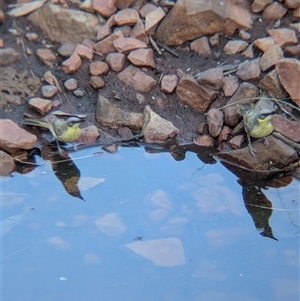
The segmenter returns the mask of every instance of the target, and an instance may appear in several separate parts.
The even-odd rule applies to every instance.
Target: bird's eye
[[[259,117],[259,119],[263,120],[267,118],[269,115],[270,114],[260,114]]]

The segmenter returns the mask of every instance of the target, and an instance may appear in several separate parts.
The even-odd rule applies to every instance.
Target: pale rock
[[[42,115],[44,115],[52,109],[52,103],[51,101],[47,99],[44,99],[36,97],[35,98],[31,98],[28,103],[29,105],[30,106],[36,110]]]
[[[247,42],[240,40],[230,40],[232,41],[228,41],[224,47],[223,51],[227,54],[229,55],[233,55],[237,53],[239,53],[243,51],[247,48],[248,44]]]
[[[199,84],[214,90],[218,90],[222,88],[224,84],[224,79],[223,72],[221,69],[217,68],[212,68],[197,74],[196,77],[198,84]]]
[[[136,93],[136,99],[137,99],[139,104],[141,104],[145,103],[145,98],[142,94],[138,93]]]
[[[145,30],[148,35],[153,35],[157,26],[161,20],[165,17],[165,13],[161,7],[157,7],[156,9],[148,13],[147,14],[145,18]]]
[[[69,78],[71,79],[66,80],[64,83],[65,88],[69,91],[73,91],[73,90],[77,89],[77,81],[73,78]]]
[[[36,0],[38,1],[27,2],[23,2],[22,5],[18,6],[7,12],[7,16],[8,15],[12,17],[19,17],[27,15],[32,12],[43,6],[46,1],[47,0]],[[1,2],[1,6],[2,8],[2,4]]]
[[[35,41],[36,41],[40,38],[39,37],[36,33],[32,32],[27,32],[25,35],[28,40],[32,42]]]
[[[20,58],[21,57],[19,53],[17,52],[12,48],[6,47],[8,48],[0,48],[0,66],[8,65],[9,64],[14,62]]]
[[[105,85],[105,83],[103,79],[99,76],[91,76],[90,81],[90,85],[95,89],[99,89],[104,87]]]
[[[149,40],[147,34],[146,34],[143,22],[139,19],[133,28],[130,33],[130,37],[135,38],[142,41],[147,44],[149,43]]]
[[[174,137],[175,136],[179,133],[179,129],[174,126],[171,122],[161,117],[157,114],[151,110],[151,108],[147,105],[144,110],[143,117],[143,126],[142,130],[144,141],[147,143],[163,143],[170,138]]]
[[[73,94],[77,97],[82,97],[84,94],[84,90],[80,89],[77,89],[73,91]]]
[[[224,77],[224,84],[223,89],[225,97],[231,96],[235,93],[239,86],[238,79],[236,76],[227,76],[229,77]]]
[[[125,55],[121,53],[117,53],[117,52],[115,53],[109,53],[106,57],[106,62],[112,71],[118,72],[122,70],[125,63]]]
[[[9,152],[15,149],[24,149],[28,150],[33,148],[36,141],[37,141],[37,137],[34,135],[21,128],[15,123],[12,121],[8,119],[0,119],[0,126],[1,130],[0,141],[0,147],[2,150],[9,151]]]
[[[133,9],[129,8],[127,8],[120,11],[116,14],[114,15],[114,19],[116,23],[118,26],[127,25],[134,25],[139,20],[139,16],[137,11]]]
[[[196,52],[200,55],[204,55],[207,56],[211,55],[211,50],[209,44],[208,39],[205,35],[204,37],[199,38],[190,43],[190,47],[192,51]]]
[[[76,71],[81,65],[81,58],[74,52],[69,58],[62,63],[62,69],[66,74],[70,74],[76,72]]]
[[[139,66],[143,66],[150,67],[154,68],[155,64],[154,66],[153,50],[149,48],[147,49],[139,49],[131,51],[127,58],[133,65]]]
[[[229,142],[230,146],[234,149],[240,149],[241,146],[244,140],[244,139],[243,135],[238,135],[234,137],[229,140]]]
[[[53,67],[53,63],[56,59],[56,56],[52,50],[45,48],[41,48],[36,50],[36,54],[39,60],[44,64],[49,67]]]
[[[212,47],[216,47],[219,46],[219,34],[217,33],[213,35],[209,40],[210,44]]]
[[[277,2],[273,2],[267,6],[264,10],[262,15],[263,17],[263,19],[270,20],[274,20],[274,21],[282,19],[282,18],[287,12],[287,8],[286,8],[281,4]]]
[[[116,48],[114,47],[113,42],[114,40],[119,38],[124,37],[121,31],[117,31],[106,38],[99,42],[94,45],[94,49],[96,52],[98,54],[102,56],[107,54],[111,52],[116,52]]]
[[[133,136],[132,130],[131,132],[130,128],[126,127],[120,127],[122,128],[118,128],[117,132],[119,136],[123,139],[131,139],[135,138]]]
[[[274,45],[275,43],[274,39],[271,37],[263,37],[265,38],[261,38],[257,39],[253,42],[254,46],[263,52],[264,52],[270,47]]]
[[[4,152],[0,150],[0,176],[9,176],[16,168],[16,166],[14,160],[11,156]]]
[[[253,44],[250,44],[242,53],[242,55],[248,58],[253,59],[254,57],[253,48]]]
[[[145,3],[147,4],[143,5],[139,11],[139,15],[140,14],[142,18],[145,18],[148,13],[153,11],[157,9],[157,6],[153,5],[155,4],[149,3]]]
[[[284,3],[285,6],[290,9],[295,9],[299,7],[300,5],[300,0],[285,0]]]
[[[111,28],[116,24],[115,22],[114,15],[113,15],[104,23],[106,24],[101,24],[98,30],[97,35],[97,39],[98,41],[103,39],[110,35],[111,33]]]
[[[298,121],[293,121],[288,119],[281,115],[272,115],[272,123],[274,130],[275,131],[279,133],[293,141],[297,143],[300,143],[300,130],[299,132],[300,126],[300,122]]]
[[[79,5],[79,9],[83,10],[87,12],[94,13],[93,4],[93,0],[85,0]]]
[[[161,81],[161,90],[166,93],[170,94],[173,93],[178,83],[178,77],[175,75],[164,75]]]
[[[217,137],[220,133],[222,129],[224,121],[224,115],[222,111],[220,110],[214,109],[210,109],[208,112],[207,117],[207,121],[210,135],[213,137]]]
[[[249,40],[251,38],[251,34],[247,31],[243,29],[239,31],[239,37],[244,40]]]
[[[89,60],[90,62],[93,58],[93,48],[89,47],[86,46],[82,44],[78,44],[74,50],[74,52],[78,54],[81,58],[85,58]]]
[[[52,85],[45,85],[41,87],[41,93],[43,97],[47,98],[51,98],[56,94],[58,90],[56,86]]]
[[[276,63],[275,69],[281,84],[290,96],[292,100],[296,103],[299,108],[300,106],[300,91],[299,87],[300,69],[300,64],[299,60],[292,58],[283,58]]]
[[[107,74],[109,70],[109,67],[107,63],[106,62],[98,61],[94,61],[92,62],[91,62],[89,70],[91,75],[100,75]]]
[[[260,68],[262,71],[266,71],[267,70],[271,67],[273,66],[280,60],[284,57],[283,51],[282,51],[281,47],[276,44],[267,49],[261,57],[259,63]]]
[[[118,9],[122,9],[127,8],[132,5],[135,1],[136,0],[115,0],[115,5]]]
[[[287,56],[295,57],[296,58],[300,58],[300,45],[292,45],[294,46],[289,46],[285,47],[284,52]]]
[[[99,93],[98,96],[96,106],[96,119],[99,124],[105,127],[116,130],[121,126],[126,126],[134,130],[141,130],[143,125],[143,114],[139,113],[135,113],[122,110],[108,100]]]
[[[204,147],[213,147],[214,145],[214,140],[211,136],[207,135],[197,135],[194,139],[194,143],[199,146]]]
[[[275,42],[278,46],[283,47],[290,45],[293,45],[297,43],[297,38],[294,30],[293,29],[285,28],[280,28],[276,29],[271,29],[267,30],[267,31],[272,38],[273,38]]]
[[[131,86],[136,90],[142,92],[147,92],[156,84],[156,80],[146,74],[138,68],[133,66],[134,65],[129,65],[129,66],[117,75],[120,80],[124,82],[128,85]]]
[[[300,18],[300,5],[299,7],[293,10],[293,16],[297,18]]]
[[[251,10],[253,13],[257,13],[262,12],[265,8],[265,7],[271,3],[272,3],[272,0],[254,0],[251,6]]]
[[[274,69],[265,75],[261,81],[259,82],[258,87],[265,90],[273,97],[278,99],[282,99],[286,98],[287,95],[279,81],[278,77],[276,73],[276,70]]]
[[[106,18],[110,17],[112,15],[117,11],[117,7],[115,5],[115,0],[93,0],[93,9],[101,15]]]
[[[77,43],[81,43],[84,38],[88,38],[95,39],[99,26],[99,22],[98,18],[94,15],[89,13],[78,10],[72,9],[65,9],[58,5],[46,4],[36,11],[30,15],[28,19],[35,25],[41,28],[47,35],[51,41],[62,43],[62,42],[71,41]]]
[[[238,78],[244,81],[252,80],[256,80],[260,78],[260,74],[261,72],[257,58],[253,60],[249,61],[242,62],[244,63],[239,64],[238,70],[237,70],[236,74]]]
[[[121,53],[132,51],[132,50],[142,48],[147,48],[147,45],[143,42],[137,39],[133,38],[130,38],[123,37],[113,40],[113,44],[116,50]]]
[[[300,22],[296,23],[291,23],[289,26],[295,29],[299,32],[300,32]]]
[[[74,51],[75,47],[76,49],[76,44],[72,42],[68,41],[66,42],[65,42],[58,48],[57,52],[58,52],[60,56],[65,57],[70,57]]]

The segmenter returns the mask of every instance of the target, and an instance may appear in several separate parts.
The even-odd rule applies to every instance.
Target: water
[[[1,292],[3,301],[58,301],[141,300],[145,301],[160,300],[266,301],[299,300],[299,181],[295,180],[285,187],[277,188],[242,187],[235,176],[219,163],[211,165],[202,163],[195,153],[187,152],[185,160],[175,161],[169,153],[148,154],[143,148],[120,148],[117,153],[89,157],[96,149],[83,150],[71,154],[76,167],[68,162],[63,165],[53,164],[53,170],[50,161],[39,161],[42,165],[23,175],[15,173],[13,177],[2,179],[1,221],[19,220],[11,227],[5,228],[1,246],[2,282]],[[251,198],[256,200],[259,207],[245,205]],[[273,213],[269,208],[273,205]]]

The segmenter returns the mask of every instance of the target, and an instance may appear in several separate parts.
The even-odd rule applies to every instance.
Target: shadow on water
[[[135,143],[121,146],[118,152],[112,154],[99,152],[99,148],[86,149],[65,155],[47,156],[49,150],[44,149],[44,158],[33,155],[31,165],[20,165],[16,174],[10,178],[2,178],[1,222],[2,294],[3,300],[165,300],[273,300],[299,300],[299,181],[290,174],[273,175],[264,180],[255,181],[256,176],[223,161],[219,162],[213,156],[218,150],[191,145],[152,146]]]

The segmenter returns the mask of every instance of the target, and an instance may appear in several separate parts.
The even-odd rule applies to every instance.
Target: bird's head
[[[86,120],[76,117],[69,117],[66,121],[68,126],[74,128],[74,127],[76,128],[77,127],[78,128],[80,123],[85,121]]]
[[[272,115],[276,113],[275,111],[268,109],[263,109],[258,112],[258,120],[260,123],[264,123],[270,121],[272,117]]]

